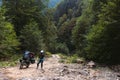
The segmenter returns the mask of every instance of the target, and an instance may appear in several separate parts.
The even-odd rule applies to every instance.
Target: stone
[[[91,68],[97,67],[96,66],[95,62],[91,61],[90,62],[89,61],[87,65],[90,69]]]
[[[116,75],[118,76],[116,77],[120,77],[120,73]]]

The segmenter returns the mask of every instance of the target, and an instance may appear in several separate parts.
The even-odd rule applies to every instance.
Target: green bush
[[[65,63],[65,60],[64,59],[60,59],[59,62],[61,63]]]
[[[48,52],[46,52],[45,55],[47,57],[51,57],[52,55],[52,53]]]
[[[75,54],[71,56],[68,56],[66,62],[69,63],[76,63],[78,58],[79,57]]]
[[[61,59],[66,59],[67,57],[68,56],[62,53],[58,53],[58,55],[59,55]]]
[[[1,61],[0,63],[0,67],[5,67],[16,66],[18,64],[19,60],[21,57],[21,55],[17,54],[13,54],[12,57],[11,55],[9,59],[5,61]]]
[[[58,62],[67,63],[77,63],[77,59],[80,59],[84,61],[84,59],[77,56],[79,55],[75,54],[70,56],[62,54],[59,54],[59,55],[61,58],[62,59]]]

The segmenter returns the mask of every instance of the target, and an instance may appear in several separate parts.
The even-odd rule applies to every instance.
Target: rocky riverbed
[[[45,60],[44,65],[44,69],[36,69],[36,64],[34,64],[30,65],[30,67],[26,69],[21,69],[20,71],[19,66],[20,65],[14,66],[16,67],[0,68],[0,80],[120,80],[120,73],[119,71],[115,71],[105,66],[103,67],[89,68],[88,66],[80,64],[69,64],[59,63],[60,57],[57,55],[53,55],[53,56]]]

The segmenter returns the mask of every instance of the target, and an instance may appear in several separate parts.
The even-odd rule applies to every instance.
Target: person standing
[[[41,50],[38,57],[39,57],[39,59],[37,65],[37,69],[38,69],[40,62],[41,64],[41,69],[43,69],[43,65],[45,54],[44,50]]]

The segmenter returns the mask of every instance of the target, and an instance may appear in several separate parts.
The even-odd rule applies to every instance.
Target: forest
[[[26,50],[28,50],[37,53],[42,49],[46,51],[50,52],[53,54],[59,53],[70,56],[75,55],[79,56],[77,57],[82,57],[87,60],[92,60],[99,63],[110,64],[120,64],[120,10],[120,0],[61,0],[55,7],[51,8],[47,5],[49,5],[49,0],[2,0],[2,4],[0,8],[0,61],[2,61],[10,59],[13,55],[17,55],[21,54]]]

